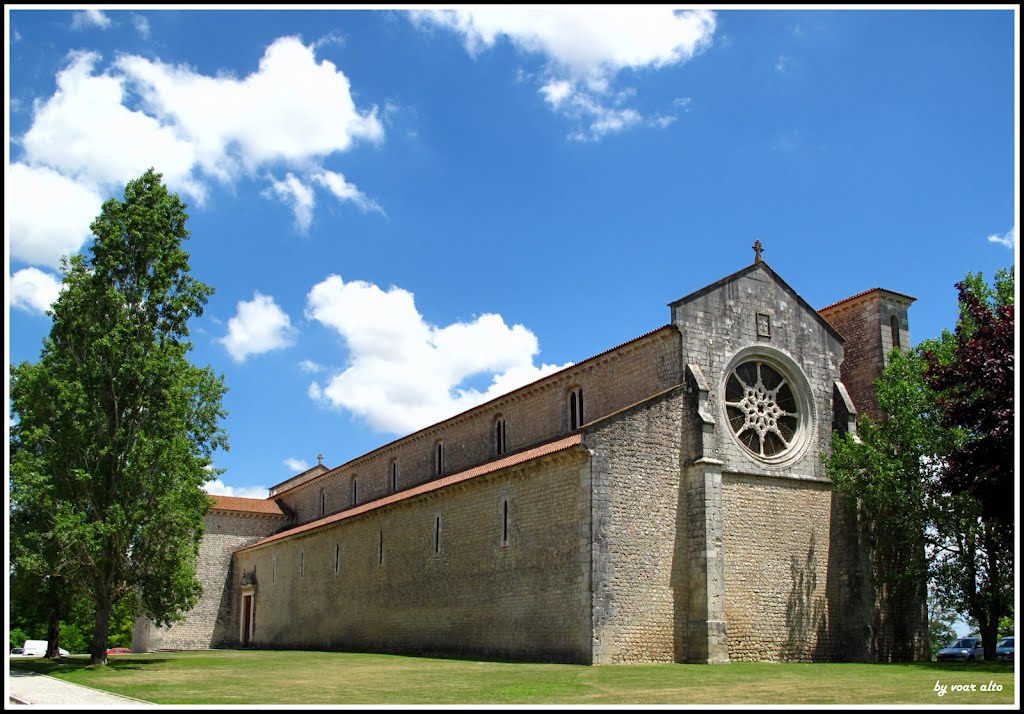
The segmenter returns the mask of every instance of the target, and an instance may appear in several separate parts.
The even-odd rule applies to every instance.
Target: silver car
[[[997,642],[996,651],[996,659],[1000,662],[1013,662],[1015,653],[1015,638],[1012,636],[1003,638]]]
[[[947,647],[939,651],[936,656],[936,660],[940,662],[946,661],[979,662],[984,661],[984,650],[981,638],[969,637],[964,637],[957,640]]]

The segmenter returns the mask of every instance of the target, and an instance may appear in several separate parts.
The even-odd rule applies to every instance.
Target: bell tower
[[[880,288],[875,288],[842,300],[820,310],[819,314],[844,337],[844,357],[841,367],[841,377],[859,414],[867,414],[877,422],[885,416],[878,405],[874,382],[888,363],[892,349],[907,350],[911,347],[908,314],[908,309],[916,298]]]

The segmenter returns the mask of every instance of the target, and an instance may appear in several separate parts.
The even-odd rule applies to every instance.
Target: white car
[[[48,645],[47,641],[37,640],[27,640],[22,648],[13,648],[10,655],[12,657],[44,657]],[[68,656],[69,652],[62,648],[58,648],[59,656]]]

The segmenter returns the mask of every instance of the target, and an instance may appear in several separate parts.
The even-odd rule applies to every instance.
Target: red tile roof
[[[440,478],[345,510],[262,539],[240,550],[246,550],[309,531],[401,501],[458,483],[567,449],[582,443],[582,435],[578,432],[566,437],[474,467],[458,473]]]
[[[916,298],[894,291],[876,287],[846,298],[829,305],[818,310],[819,313],[830,309],[844,303],[855,300],[877,291],[887,292],[894,295],[916,302]]]
[[[212,510],[221,511],[230,511],[280,516],[286,516],[275,501],[268,499],[262,499],[235,497],[219,495],[210,495],[213,500]]]

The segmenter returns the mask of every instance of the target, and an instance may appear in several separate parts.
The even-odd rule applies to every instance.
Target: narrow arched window
[[[326,494],[324,489],[321,489],[319,493],[319,515],[323,517],[326,513]]]
[[[351,489],[352,505],[357,505],[358,501],[358,483],[356,477],[353,477]]]
[[[506,423],[504,418],[499,416],[495,421],[495,449],[497,456],[505,453],[507,447],[506,442]]]
[[[392,460],[390,464],[389,473],[389,489],[392,494],[398,490],[398,466],[396,460]]]
[[[509,543],[509,502],[507,496],[501,500],[502,520],[502,528],[501,545],[506,547]]]
[[[440,476],[444,471],[444,445],[443,441],[438,441],[436,445],[435,454],[435,475]]]
[[[893,349],[901,349],[900,336],[900,328],[898,316],[893,315],[890,319],[890,324],[892,340],[892,345]]]
[[[582,388],[578,387],[571,391],[568,398],[569,424],[570,431],[580,428],[584,422],[583,409],[583,393]]]

